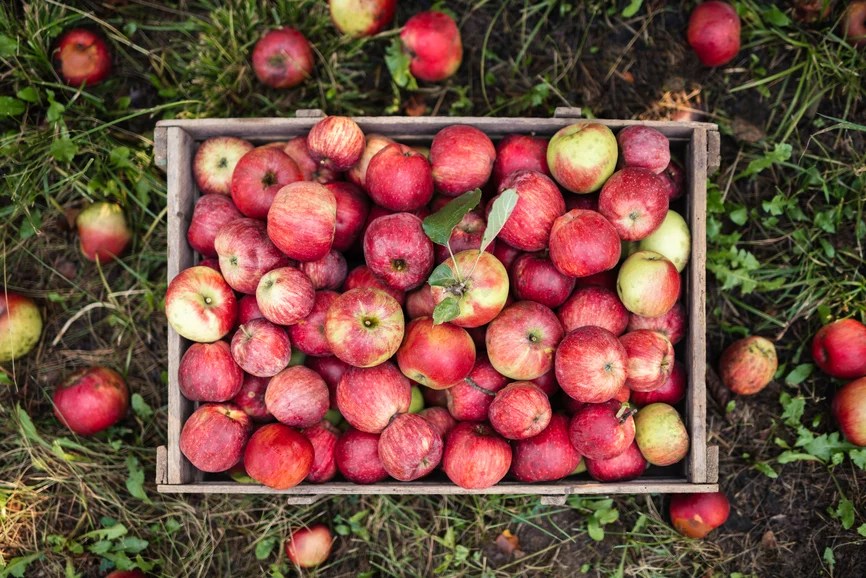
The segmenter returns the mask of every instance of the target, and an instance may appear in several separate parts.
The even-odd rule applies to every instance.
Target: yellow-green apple
[[[166,316],[169,324],[178,334],[192,341],[203,342],[214,342],[227,335],[234,326],[237,315],[237,304],[234,292],[220,273],[208,267],[196,266],[183,271],[171,280],[166,290],[165,305]]]
[[[428,317],[432,316],[436,304],[433,298],[431,288],[429,284],[423,284],[422,286],[408,293],[406,297],[406,314],[409,319],[414,319],[420,317]]]
[[[846,384],[833,396],[832,407],[832,412],[835,420],[839,426],[840,430],[846,439],[853,444],[860,446],[866,446],[866,376]]]
[[[269,271],[289,264],[289,260],[272,242],[267,232],[265,224],[255,219],[243,218],[231,222],[221,227],[216,237],[214,246],[219,258],[220,270],[227,284],[237,291],[248,294],[255,294],[261,278]]]
[[[231,404],[208,404],[202,405],[192,413],[183,425],[179,441],[180,450],[193,466],[204,472],[223,472],[238,463],[241,459],[252,428],[252,424],[247,414]],[[249,473],[249,461],[245,463]]]
[[[337,441],[339,437],[339,430],[327,420],[322,421],[301,431],[307,437],[314,449],[314,460],[306,481],[313,483],[323,483],[329,481],[335,477],[337,470],[335,458],[335,452]]]
[[[369,165],[373,157],[385,147],[392,144],[396,144],[394,140],[379,134],[372,133],[365,136],[365,148],[358,162],[350,169],[346,173],[346,178],[355,185],[362,188],[366,188],[366,176]]]
[[[866,46],[866,1],[861,0],[857,0],[849,3],[843,15],[841,24],[844,36],[853,46],[862,47]]]
[[[329,0],[329,7],[331,18],[336,28],[343,34],[356,37],[372,36],[379,32],[389,25],[394,15],[396,7],[396,0]]]
[[[307,317],[312,310],[315,300],[315,290],[308,276],[300,270],[294,267],[281,267],[270,271],[261,277],[256,290],[256,301],[264,318],[276,324],[283,325],[292,325]]]
[[[556,379],[563,391],[574,400],[586,403],[602,403],[612,399],[625,383],[627,372],[627,353],[617,337],[604,328],[592,326],[583,326],[567,334],[556,351],[555,370]]]
[[[530,301],[521,301],[505,308],[489,325],[486,336],[486,346],[489,359],[494,368],[504,376],[517,380],[532,380],[548,372],[553,366],[555,352],[564,334],[561,324],[552,311],[543,305]]]
[[[277,194],[285,185],[303,180],[303,174],[295,162],[280,149],[259,147],[249,151],[238,160],[233,172],[230,186],[232,199],[238,210],[246,216],[255,219],[265,219]]]
[[[842,319],[829,324],[821,328],[816,334],[812,342],[812,356],[819,368],[830,376],[841,379],[851,379],[866,376],[866,326],[854,319]]]
[[[550,176],[546,155],[548,143],[545,138],[526,135],[512,134],[504,137],[496,146],[496,156],[492,172],[492,184],[498,191],[500,183],[510,174],[519,170],[532,170]]]
[[[314,67],[314,56],[310,44],[304,35],[296,29],[289,27],[283,27],[267,31],[259,40],[254,47],[252,55],[252,66],[255,74],[259,81],[272,88],[291,88],[300,84],[312,75]]]
[[[511,466],[511,473],[518,481],[532,483],[559,480],[573,473],[581,460],[581,456],[572,445],[569,439],[568,428],[568,419],[565,415],[554,413],[547,427],[535,436],[513,442],[513,458]]]
[[[234,360],[228,343],[224,341],[218,341],[211,343],[192,343],[181,359],[178,372],[178,386],[184,396],[191,401],[220,402],[229,401],[240,392],[244,379],[244,373]]]
[[[265,395],[265,403],[268,410],[277,420],[286,425],[299,428],[309,427],[321,421],[329,408],[329,390],[323,379],[313,370],[301,365],[294,365],[286,368],[275,375],[269,381]]]
[[[681,362],[675,360],[673,370],[662,385],[655,389],[650,391],[630,391],[630,402],[640,407],[659,402],[671,405],[676,405],[685,397],[687,386],[687,379],[685,367]]]
[[[624,167],[639,167],[647,169],[656,174],[661,174],[671,162],[669,141],[667,137],[655,128],[641,125],[632,125],[621,129],[617,135],[617,139],[620,149],[620,158]]]
[[[365,265],[360,265],[349,272],[344,283],[343,288],[343,292],[358,288],[374,288],[383,291],[392,297],[402,306],[406,300],[406,292],[390,286],[377,276]]]
[[[440,463],[443,451],[443,441],[438,429],[422,417],[411,413],[397,415],[383,431],[378,442],[378,452],[384,468],[391,477],[401,481],[412,481],[425,476],[434,470]]]
[[[489,408],[488,415],[490,424],[499,434],[508,439],[517,440],[525,439],[535,436],[545,429],[549,423],[552,415],[552,411],[548,397],[534,383],[527,381],[518,381],[510,384],[496,393],[494,399]]]
[[[399,303],[392,297],[383,291],[373,288],[357,288],[345,292],[332,302],[326,314],[324,328],[325,336],[333,354],[343,361],[355,367],[372,367],[384,362],[396,353],[404,336],[405,320]]]
[[[231,350],[232,356],[240,367],[247,373],[260,377],[272,377],[288,366],[292,354],[290,339],[285,329],[263,318],[253,320],[244,325],[240,325],[234,335],[231,342]]]
[[[423,409],[417,414],[427,420],[441,436],[444,441],[450,432],[456,425],[457,422],[445,407],[434,406]]]
[[[129,391],[123,378],[115,371],[106,367],[96,366],[73,372],[58,386],[52,397],[54,413],[58,420],[75,434],[87,436],[100,432],[118,423],[126,415],[129,405]]]
[[[206,139],[199,146],[194,157],[192,166],[194,179],[198,188],[203,195],[216,194],[231,196],[231,183],[234,170],[241,157],[254,148],[253,144],[241,138],[224,136]]]
[[[358,187],[350,183],[342,182],[335,182],[324,185],[334,194],[336,205],[336,222],[333,243],[333,249],[340,251],[345,251],[352,247],[360,235],[368,216],[370,205],[368,198]]]
[[[665,403],[653,403],[640,409],[634,418],[635,424],[635,440],[641,453],[650,464],[658,466],[666,466],[674,464],[680,461],[687,455],[689,448],[689,437],[684,424],[677,410]]]
[[[86,259],[94,262],[99,261],[105,263],[122,254],[129,244],[132,238],[132,232],[129,227],[122,208],[115,203],[101,202],[91,203],[76,216],[76,222],[81,252]]]
[[[444,470],[449,479],[457,485],[466,489],[481,489],[491,487],[500,481],[508,473],[512,460],[512,449],[508,442],[498,434],[489,424],[481,423],[462,422],[457,424],[446,437],[442,461]]]
[[[627,330],[632,331],[640,329],[646,329],[656,331],[661,333],[674,345],[680,342],[685,336],[687,329],[687,321],[685,308],[681,302],[677,302],[667,313],[657,317],[644,317],[630,313]]]
[[[78,86],[83,83],[90,87],[94,86],[102,82],[110,73],[112,65],[112,56],[108,45],[102,36],[90,28],[77,27],[67,30],[60,37],[52,54],[52,58],[55,68],[67,85]]]
[[[516,205],[499,234],[499,238],[513,247],[525,251],[539,251],[547,248],[552,228],[555,221],[565,213],[565,202],[556,184],[547,176],[538,172],[526,170],[520,170],[507,175],[501,183],[498,190],[500,194],[506,190],[513,189],[517,192],[518,198]],[[497,195],[488,205],[488,215],[493,206]]]
[[[445,390],[448,411],[456,420],[480,422],[487,420],[489,408],[497,392],[509,384],[509,380],[495,370],[484,352],[479,352],[472,370],[466,378]]]
[[[323,524],[317,524],[307,528],[301,528],[293,531],[285,542],[285,551],[288,558],[294,565],[300,568],[313,568],[325,562],[330,554],[334,539],[329,529]]]
[[[606,288],[590,286],[577,289],[558,310],[558,317],[566,333],[570,332],[580,327],[589,326],[601,327],[618,336],[625,332],[629,322],[629,313],[618,297],[615,291]]]
[[[614,172],[618,158],[618,145],[613,132],[606,126],[598,123],[582,121],[563,127],[549,141],[546,154],[548,166],[552,175],[559,184],[571,192],[583,194],[597,191]]]
[[[335,356],[318,357],[308,356],[305,361],[305,365],[316,371],[321,376],[328,386],[330,394],[330,409],[336,409],[336,388],[343,375],[351,366]]]
[[[400,35],[404,48],[410,55],[410,72],[417,79],[430,82],[437,82],[452,76],[458,69],[462,61],[463,50],[460,33],[455,21],[449,15],[436,11],[426,11],[415,14],[406,22]]]
[[[363,247],[365,261],[371,272],[380,277],[389,285],[403,291],[420,286],[427,278],[433,267],[434,254],[432,243],[423,230],[421,219],[409,213],[395,213],[377,218],[369,226],[364,236]]]
[[[672,159],[669,164],[661,175],[664,181],[670,202],[680,197],[684,194],[685,176],[683,168],[676,160]]]
[[[355,428],[370,433],[380,434],[395,415],[408,412],[411,401],[411,383],[391,362],[385,362],[374,367],[366,368],[353,367],[346,371],[337,386],[336,397],[338,409],[345,419]]]
[[[31,299],[19,294],[0,289],[0,363],[5,363],[22,357],[31,351],[39,341],[43,324],[39,309]]]
[[[697,5],[692,12],[688,23],[687,39],[689,44],[695,52],[702,64],[709,67],[717,67],[726,64],[735,58],[740,48],[740,34],[741,24],[735,8],[729,3],[715,0],[711,0]]]
[[[317,183],[307,182],[297,182],[279,189],[267,217],[267,232],[273,242],[280,250],[291,258],[302,262],[319,260],[325,257],[331,249],[335,234],[337,208],[335,196],[329,189]]]
[[[309,440],[301,433],[290,427],[280,423],[275,423],[262,426],[254,432],[247,443],[243,456],[244,464],[248,475],[258,482],[268,487],[279,490],[287,489],[300,483],[311,471],[314,458],[314,449]]]
[[[405,337],[396,354],[396,360],[401,372],[410,379],[432,389],[446,389],[467,377],[473,368],[475,361],[475,344],[466,330],[450,323],[434,324],[432,318],[422,317],[411,321],[406,328]]]
[[[307,146],[312,158],[321,165],[336,171],[346,171],[356,164],[360,159],[366,145],[364,134],[356,122],[348,117],[331,115],[319,120],[310,130],[307,136]]]
[[[599,211],[614,227],[622,240],[635,241],[643,239],[659,228],[668,212],[668,194],[662,177],[645,168],[627,167],[616,172],[606,181],[599,195]]]
[[[238,324],[244,324],[253,319],[264,317],[259,308],[254,294],[244,294],[238,301]]]
[[[496,257],[485,251],[479,255],[479,250],[465,250],[444,261],[437,270],[444,269],[448,271],[451,278],[461,280],[447,285],[437,284],[431,287],[431,293],[435,306],[449,298],[457,298],[458,315],[449,321],[457,326],[470,328],[479,327],[490,322],[500,314],[508,298],[509,286],[508,272]]]
[[[302,173],[304,181],[311,181],[323,184],[327,184],[337,181],[339,174],[335,171],[315,161],[310,154],[305,136],[299,136],[289,140],[283,145],[281,150],[295,162]]]
[[[365,188],[373,202],[380,206],[393,211],[413,211],[422,207],[429,203],[433,195],[433,180],[431,166],[425,157],[407,146],[397,143],[391,143],[381,148],[369,162],[365,176]]]
[[[633,391],[651,391],[661,386],[667,379],[673,370],[674,362],[674,349],[669,340],[659,332],[648,330],[635,330],[622,335],[619,339],[627,354],[627,374],[626,385]]]
[[[691,251],[691,235],[688,225],[679,213],[669,210],[660,226],[646,237],[639,241],[637,250],[647,250],[656,252],[668,258],[675,266],[678,272],[682,272],[689,260]]]
[[[667,258],[653,251],[639,251],[629,256],[620,267],[617,279],[617,292],[624,306],[632,313],[646,317],[659,317],[672,309],[680,296],[681,280],[675,265]]]
[[[608,482],[627,481],[640,477],[649,465],[638,448],[637,444],[634,442],[623,452],[613,458],[594,460],[585,457],[584,462],[588,473],[594,479],[601,482]]]
[[[778,363],[775,346],[770,340],[759,336],[750,336],[736,341],[727,347],[721,356],[719,368],[720,377],[725,386],[738,395],[753,395],[764,389],[772,380],[778,368]]]
[[[325,334],[325,323],[329,307],[341,296],[335,291],[321,290],[315,293],[314,305],[310,313],[305,317],[288,328],[290,339],[294,347],[309,356],[331,356],[333,352]]]
[[[633,417],[635,410],[617,400],[610,400],[603,403],[588,403],[579,408],[574,414],[569,424],[569,439],[577,452],[587,458],[595,460],[610,459],[624,452],[633,442],[635,435],[635,427]]]
[[[409,413],[416,414],[420,412],[424,407],[424,400],[420,385],[412,385],[411,390],[411,400],[409,409]]]
[[[613,225],[600,214],[594,211],[574,209],[556,219],[551,229],[549,239],[549,254],[553,263],[561,273],[574,277],[585,277],[615,268],[621,256],[621,246],[620,239]]]
[[[477,212],[469,211],[453,229],[449,238],[447,246],[436,245],[434,249],[437,263],[441,263],[448,259],[452,254],[456,254],[467,250],[480,248],[486,228],[485,218]],[[484,250],[493,254],[497,245],[494,238]]]
[[[337,467],[344,478],[351,482],[358,484],[372,484],[386,479],[388,474],[383,465],[378,452],[379,434],[368,433],[350,427],[338,438],[335,450],[335,459]]]
[[[430,149],[430,163],[432,167],[432,177],[437,191],[449,197],[455,197],[484,185],[490,177],[496,155],[496,150],[490,138],[482,131],[472,126],[456,124],[441,129],[433,138]]]
[[[728,518],[730,511],[730,504],[725,494],[718,492],[712,493],[697,493],[675,494],[671,496],[669,507],[669,513],[672,525],[680,534],[690,538],[701,539],[705,537],[713,530],[723,525]]]
[[[193,213],[187,233],[187,239],[190,246],[194,250],[207,257],[216,257],[217,253],[214,247],[214,242],[219,230],[223,225],[244,217],[240,212],[229,197],[219,194],[206,194],[199,198],[195,205]]]
[[[231,404],[235,405],[243,411],[255,422],[268,422],[274,420],[273,416],[268,411],[264,399],[266,391],[270,378],[265,378],[244,374],[243,384],[237,395],[231,400]]]
[[[556,308],[563,304],[572,292],[575,284],[575,278],[564,275],[557,269],[546,255],[539,253],[525,253],[515,260],[510,270],[511,284],[517,299],[535,301],[551,308]]]
[[[314,289],[319,290],[335,290],[340,288],[343,284],[346,278],[348,268],[346,260],[342,253],[332,249],[324,258],[318,260],[299,263],[298,267],[309,279],[312,283]]]

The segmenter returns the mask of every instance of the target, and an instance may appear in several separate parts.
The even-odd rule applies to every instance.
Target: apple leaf
[[[483,252],[492,242],[499,233],[515,208],[518,200],[518,195],[515,189],[507,189],[500,194],[494,202],[491,210],[488,216],[486,229],[483,236],[480,251]]]
[[[428,284],[431,286],[449,287],[458,283],[451,268],[447,264],[443,262],[434,269],[428,279]]]
[[[138,459],[134,456],[128,456],[126,460],[128,475],[126,481],[126,488],[132,496],[148,503],[151,502],[144,489],[145,473]]]
[[[25,111],[25,105],[22,101],[12,97],[6,96],[0,96],[0,116],[17,116],[21,114]]]
[[[423,220],[423,228],[428,237],[436,244],[444,246],[448,244],[452,231],[467,213],[477,206],[481,198],[481,189],[475,189],[460,196],[451,201],[441,209]]]
[[[630,18],[638,12],[642,6],[644,0],[631,0],[627,6],[623,10],[621,15],[625,18]]]
[[[417,81],[410,71],[410,56],[403,49],[403,45],[399,37],[395,37],[386,49],[385,60],[387,66],[396,85],[402,88],[406,88],[410,90],[415,90],[418,88]]]
[[[436,325],[447,322],[457,317],[460,313],[459,306],[459,300],[455,297],[448,297],[435,306],[433,313],[433,320]]]

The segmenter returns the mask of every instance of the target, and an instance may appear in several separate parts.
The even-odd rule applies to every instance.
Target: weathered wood
[[[719,469],[719,447],[715,445],[707,446],[707,483],[715,484],[718,483]]]
[[[565,505],[567,499],[567,495],[541,495],[539,501],[541,505],[548,506],[561,506]]]
[[[295,113],[295,118],[321,118],[326,116],[324,111],[320,109],[298,109]]]
[[[286,503],[291,506],[307,506],[317,502],[327,496],[320,494],[314,494],[316,495],[296,496],[291,496],[286,498]]]
[[[719,130],[708,130],[707,134],[708,142],[707,165],[707,174],[712,175],[719,171],[721,159],[720,145],[721,147]]]
[[[157,484],[168,484],[167,463],[167,450],[166,446],[161,445],[157,447],[156,456],[156,465],[155,480]]]
[[[154,130],[154,164],[165,172],[167,165],[166,151],[167,145],[166,141],[167,135],[167,128],[162,126],[156,126]]]
[[[553,114],[553,118],[574,118],[574,119],[582,117],[582,109],[579,107],[556,107]]]

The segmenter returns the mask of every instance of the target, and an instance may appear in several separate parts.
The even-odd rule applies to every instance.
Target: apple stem
[[[471,387],[484,394],[492,397],[496,397],[496,393],[481,386],[475,381],[469,377],[463,378]]]
[[[627,403],[623,403],[621,407],[617,412],[616,417],[621,425],[630,417],[636,414],[639,411],[635,408],[633,408]]]

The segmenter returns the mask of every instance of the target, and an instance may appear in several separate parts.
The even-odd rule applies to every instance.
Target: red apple
[[[244,374],[244,380],[240,391],[231,401],[231,403],[241,409],[255,422],[266,422],[273,421],[273,417],[268,411],[265,402],[265,394],[270,378],[265,378]]]
[[[268,487],[279,490],[287,489],[297,485],[310,473],[314,460],[314,449],[309,440],[301,433],[283,424],[275,423],[262,426],[250,437],[243,455],[244,464],[248,475],[258,482]]]
[[[659,228],[668,212],[668,194],[662,178],[646,168],[626,167],[615,173],[604,184],[599,197],[599,211],[614,227],[622,240],[634,241],[643,239]]]
[[[384,362],[396,353],[403,339],[405,324],[403,313],[399,303],[391,296],[380,290],[372,288],[360,288],[347,291],[333,302],[326,313],[324,329],[326,338],[333,354],[345,362],[356,367],[372,367]]]
[[[348,117],[342,116],[326,116],[315,124],[310,130],[307,136],[307,146],[312,158],[320,164],[335,171],[346,171],[356,164],[360,159],[366,145],[364,134],[355,121]]]
[[[560,308],[557,313],[565,331],[570,332],[578,328],[588,326],[596,326],[606,329],[616,336],[623,334],[629,323],[629,313],[620,300],[615,291],[600,287],[584,287],[576,290]]]
[[[651,391],[661,386],[667,379],[673,370],[674,360],[674,350],[669,340],[660,333],[648,330],[638,330],[627,333],[619,338],[628,356],[626,385],[633,391]]]
[[[450,431],[456,426],[457,422],[451,415],[448,410],[443,407],[434,406],[423,409],[417,414],[429,422],[440,435],[443,440],[445,440]],[[433,391],[440,391],[438,390],[430,390]]]
[[[734,7],[726,2],[711,0],[697,5],[692,12],[689,20],[687,38],[690,45],[704,66],[715,67],[726,64],[735,58],[740,48],[740,20]]]
[[[231,346],[231,353],[236,362],[245,372],[260,377],[272,377],[287,367],[291,356],[291,343],[285,328],[276,325],[265,319],[255,319],[239,327],[232,339]]]
[[[281,267],[270,271],[261,277],[256,292],[256,301],[265,319],[280,325],[292,325],[307,317],[313,309],[316,292],[310,279],[301,271],[293,267]]]
[[[238,301],[238,324],[244,324],[254,319],[264,317],[259,308],[254,294],[244,294]]]
[[[635,416],[635,440],[643,456],[650,464],[658,466],[666,466],[674,464],[680,461],[687,455],[689,447],[689,437],[686,429],[678,412],[668,404],[660,403],[654,403],[641,408]]]
[[[430,163],[432,167],[432,177],[437,191],[447,196],[454,197],[483,186],[490,177],[496,155],[495,147],[489,137],[480,130],[472,126],[455,124],[442,129],[434,136],[430,149]]]
[[[556,378],[560,386],[567,395],[577,401],[587,403],[602,403],[612,399],[625,383],[627,375],[627,353],[618,339],[609,331],[600,327],[584,326],[573,331],[564,338],[556,351],[555,370]]]
[[[165,304],[165,312],[169,325],[181,336],[196,342],[212,342],[221,339],[233,328],[237,314],[237,305],[235,295],[220,273],[208,267],[196,266],[182,271],[171,280],[166,291]]]
[[[406,297],[406,293],[402,290],[390,286],[377,276],[366,266],[360,265],[349,272],[343,286],[343,292],[358,288],[374,288],[385,292],[396,300],[401,306],[405,303]]]
[[[126,415],[129,404],[129,393],[126,383],[118,373],[110,368],[97,366],[76,371],[68,376],[57,388],[52,398],[54,413],[59,421],[77,435],[89,436],[102,431],[118,423]]]
[[[655,389],[647,392],[633,391],[630,397],[631,402],[640,407],[659,402],[674,405],[678,404],[686,396],[687,382],[687,378],[684,365],[680,361],[675,361],[673,369],[671,373],[662,385]],[[632,391],[627,388],[626,391]]]
[[[132,233],[128,225],[122,209],[118,204],[104,202],[97,202],[88,206],[77,215],[76,222],[81,251],[84,257],[90,261],[106,263],[123,253],[132,239]]]
[[[19,294],[0,289],[0,363],[5,363],[22,357],[31,351],[39,341],[43,325],[41,315],[37,306],[32,300]]]
[[[431,318],[423,317],[412,320],[406,328],[404,341],[396,353],[396,360],[403,374],[416,382],[433,389],[446,389],[467,377],[473,368],[475,361],[475,345],[466,330],[450,323],[435,324]]]
[[[218,341],[211,343],[193,343],[186,351],[180,361],[178,376],[178,386],[184,396],[191,401],[222,402],[229,401],[240,392],[244,379],[244,373],[232,357],[229,344],[224,341]]]
[[[69,85],[76,86],[86,83],[88,87],[101,83],[110,73],[112,65],[112,56],[109,46],[100,34],[87,28],[72,28],[64,33],[58,40],[52,55],[54,65],[64,82]]]
[[[232,175],[230,188],[232,200],[241,213],[251,218],[265,219],[277,194],[285,185],[303,180],[303,175],[297,164],[280,149],[259,147],[249,151],[238,160]]]
[[[270,240],[264,223],[254,219],[245,218],[233,221],[221,227],[216,237],[214,246],[219,257],[220,269],[228,285],[237,291],[248,294],[255,294],[261,278],[269,271],[289,264],[289,260]]]
[[[358,484],[374,484],[387,478],[388,474],[383,465],[378,452],[378,447],[380,435],[361,431],[351,427],[339,437],[335,449],[335,459],[337,467],[342,475],[349,481]]]
[[[639,167],[647,169],[656,174],[661,174],[671,162],[669,141],[667,137],[655,128],[641,125],[634,125],[623,128],[616,136],[620,147],[623,166],[628,167]]]
[[[844,36],[853,45],[859,47],[866,46],[866,2],[860,0],[849,2],[844,14],[841,24]]]
[[[448,246],[436,245],[435,250],[436,263],[441,263],[448,259],[451,254],[456,254],[467,250],[480,249],[486,228],[486,221],[482,215],[473,210],[466,214],[452,231],[448,241]],[[495,238],[484,250],[493,253],[497,245]]]
[[[560,307],[572,292],[575,285],[575,278],[561,274],[546,255],[526,253],[515,260],[510,271],[511,283],[518,299],[535,301],[550,308]]]
[[[329,7],[331,18],[337,30],[346,35],[357,37],[373,36],[388,26],[393,18],[396,7],[396,0],[329,0]]]
[[[450,321],[457,326],[469,328],[479,327],[490,322],[500,314],[508,298],[509,281],[506,269],[491,253],[486,252],[481,253],[476,249],[458,253],[444,262],[440,267],[445,267],[451,271],[451,277],[462,281],[443,285],[437,284],[430,288],[434,303],[438,304],[449,298],[457,298],[458,315]]]
[[[314,458],[312,466],[306,480],[312,483],[322,483],[330,481],[335,477],[337,470],[335,456],[336,445],[339,437],[339,430],[328,421],[323,420],[315,425],[305,428],[302,432],[310,442],[314,450]]]
[[[593,479],[603,482],[610,482],[627,481],[637,478],[643,474],[647,467],[647,462],[638,448],[634,441],[624,452],[612,458],[596,460],[584,459],[587,471]]]
[[[550,178],[539,172],[524,170],[508,174],[497,189],[500,194],[507,189],[514,189],[519,197],[513,211],[500,232],[499,238],[513,247],[526,251],[539,251],[547,247],[554,222],[565,213],[565,203],[558,187]],[[488,205],[488,213],[492,207],[497,195]]]
[[[519,170],[528,170],[538,172],[550,176],[546,156],[548,143],[546,138],[525,135],[512,134],[504,137],[496,146],[496,156],[492,173],[492,184],[497,190],[503,180],[510,174]]]
[[[532,380],[531,381],[543,391],[549,398],[556,394],[560,389],[555,376],[555,369],[551,368],[548,372]]]
[[[519,381],[510,384],[498,392],[489,408],[489,418],[491,426],[501,435],[507,439],[520,440],[529,438],[538,434],[548,426],[552,413],[550,403],[546,395],[533,382]]]
[[[264,84],[273,88],[291,88],[300,84],[312,75],[314,67],[314,55],[311,47],[305,36],[299,31],[289,26],[267,31],[254,47],[252,57],[252,64],[256,77]]]
[[[267,231],[276,246],[289,257],[303,262],[314,261],[324,258],[331,249],[335,234],[337,209],[336,200],[332,192],[321,184],[309,182],[297,182],[281,188],[277,194],[267,216]]]
[[[588,193],[598,191],[615,170],[618,156],[617,142],[613,132],[606,126],[598,123],[581,121],[562,128],[550,139],[547,150],[547,162],[552,175],[558,183],[568,190],[577,193]]]
[[[287,141],[281,148],[285,154],[289,156],[297,165],[301,171],[304,181],[311,181],[323,184],[329,184],[337,180],[338,173],[323,165],[314,160],[310,154],[305,136],[298,136]]]
[[[658,317],[643,317],[639,315],[631,314],[629,317],[627,331],[633,331],[643,329],[652,330],[661,333],[674,345],[680,342],[685,336],[687,329],[687,322],[685,308],[681,302],[677,302],[668,312]]]
[[[558,480],[566,477],[574,472],[581,460],[581,456],[571,443],[569,439],[568,426],[568,418],[561,414],[553,414],[547,427],[538,434],[530,438],[517,441],[513,445],[513,459],[511,467],[511,473],[518,481],[532,483]]]
[[[325,333],[325,324],[327,313],[331,305],[339,298],[339,294],[333,291],[316,291],[314,305],[309,315],[288,328],[291,342],[295,347],[306,355],[315,356],[329,356],[333,354]]]
[[[588,193],[590,194],[573,195],[569,195],[565,198],[566,206],[566,211],[569,211],[577,209],[584,210],[598,211],[598,193]]]
[[[373,157],[384,148],[392,144],[397,144],[391,138],[377,134],[368,134],[365,138],[365,148],[358,162],[346,173],[346,177],[355,185],[362,188],[366,188],[366,177],[369,165]]]
[[[319,260],[300,263],[299,268],[309,279],[316,290],[326,289],[335,290],[339,289],[344,283],[347,273],[347,265],[345,257],[339,251],[331,250],[326,256]]]
[[[429,202],[433,194],[433,181],[431,165],[424,156],[407,146],[397,143],[385,145],[370,161],[365,176],[365,187],[371,199],[378,205],[393,211],[411,211],[421,208]]]
[[[575,209],[556,219],[550,232],[549,243],[549,254],[553,263],[560,272],[573,277],[584,277],[612,269],[618,264],[621,254],[621,245],[619,236],[613,225],[597,212]]]
[[[832,413],[844,437],[851,443],[862,447],[866,445],[866,376],[848,383],[838,390],[832,401]]]
[[[350,183],[336,182],[325,185],[332,193],[336,201],[336,223],[333,244],[333,249],[340,251],[345,251],[352,247],[359,236],[366,221],[370,206],[369,201],[362,191]]]
[[[617,280],[617,292],[624,306],[632,313],[646,317],[658,317],[670,311],[676,303],[680,295],[681,281],[680,276],[674,264],[664,256],[652,251],[638,251],[627,258],[620,267]]]
[[[318,357],[308,356],[305,361],[305,365],[317,372],[327,384],[330,392],[330,407],[336,410],[336,388],[343,375],[351,366],[334,356]]]
[[[460,33],[454,20],[445,13],[434,11],[415,13],[406,23],[400,35],[404,48],[410,55],[410,72],[416,78],[423,81],[436,82],[443,80],[453,75],[461,64],[463,51]]]
[[[685,180],[685,174],[683,169],[679,163],[672,159],[661,175],[664,179],[666,187],[668,193],[669,201],[672,201],[682,196],[684,192]]]
[[[217,194],[231,196],[231,181],[234,170],[241,157],[254,148],[253,144],[243,139],[235,137],[213,137],[203,141],[199,146],[194,157],[192,168],[197,187],[203,195]]]
[[[191,414],[183,426],[179,441],[179,447],[184,456],[198,469],[205,472],[219,472],[226,471],[240,461],[252,428],[251,422],[247,414],[231,404],[204,404]],[[249,472],[249,462],[245,463]]]
[[[669,510],[672,526],[681,534],[690,538],[700,539],[705,537],[713,530],[723,525],[728,518],[730,511],[730,504],[725,494],[718,492],[712,493],[699,493],[675,494],[671,496]]]
[[[819,368],[830,376],[841,379],[851,379],[866,376],[866,326],[854,319],[843,319],[822,327],[816,334],[812,342],[812,356]]]
[[[407,294],[406,301],[406,311],[408,319],[414,319],[420,317],[428,317],[432,316],[436,304],[433,298],[430,285],[426,284]]]
[[[219,194],[205,194],[196,203],[187,233],[187,240],[192,249],[208,257],[214,257],[218,256],[213,245],[220,227],[232,221],[243,217],[229,197]]]
[[[569,424],[569,438],[576,451],[588,459],[599,460],[609,459],[621,454],[632,444],[635,434],[635,429],[633,415],[637,411],[616,400],[611,400],[603,403],[589,403],[584,405],[575,412]]]
[[[313,568],[325,562],[329,556],[333,545],[333,537],[329,529],[323,524],[317,524],[308,528],[301,528],[293,531],[285,543],[285,552],[291,562],[300,568]]]
[[[392,363],[386,362],[371,368],[350,368],[342,377],[337,387],[336,398],[339,411],[350,424],[357,429],[370,433],[380,434],[396,414],[408,412],[411,401],[411,384]]]
[[[382,464],[390,476],[401,481],[411,481],[424,477],[438,466],[442,457],[443,441],[438,429],[422,417],[411,413],[397,415],[383,431],[379,440],[378,451]]]
[[[493,486],[507,474],[512,462],[512,450],[508,442],[497,434],[489,424],[464,422],[457,424],[447,437],[443,456],[443,469],[450,480],[464,489],[481,489]]]
[[[104,577],[106,578],[148,578],[141,570],[137,569],[124,571],[116,570],[111,572]]]
[[[420,286],[427,278],[433,267],[433,244],[423,231],[421,219],[409,213],[397,213],[376,218],[370,225],[364,236],[363,246],[365,261],[372,272],[382,278],[388,285],[404,291]]]
[[[553,366],[554,354],[564,334],[562,327],[556,316],[549,308],[531,301],[520,301],[504,309],[500,315],[490,323],[486,336],[486,347],[490,362],[497,371],[507,377],[517,380],[532,380],[548,372]]]
[[[759,336],[750,336],[734,342],[726,348],[721,357],[719,368],[719,375],[723,383],[733,392],[740,395],[753,395],[764,389],[772,380],[778,368],[778,361],[774,344],[767,339]],[[845,345],[850,346],[850,342]]]
[[[497,257],[506,269],[509,271],[513,263],[522,253],[520,250],[512,247],[506,243],[496,243],[494,247],[491,250],[492,254]]]
[[[468,421],[481,422],[487,420],[489,408],[495,397],[496,393],[508,385],[509,381],[506,377],[498,373],[490,363],[485,353],[481,352],[477,355],[474,367],[467,377],[453,386],[445,390],[448,410],[453,417],[460,421]]]
[[[576,279],[576,288],[589,287],[601,287],[616,291],[617,272],[611,269],[584,277],[580,277]]]
[[[272,377],[268,385],[265,396],[265,401],[268,411],[279,421],[287,425],[300,428],[309,427],[321,421],[324,417],[329,408],[329,390],[322,378],[313,370],[301,365],[289,366]]]

